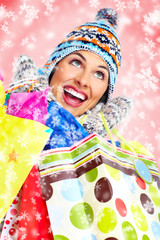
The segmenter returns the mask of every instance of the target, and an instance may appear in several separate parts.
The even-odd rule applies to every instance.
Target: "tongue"
[[[78,98],[67,92],[65,92],[65,94],[68,100],[69,100],[73,101],[77,103],[81,103],[81,100]]]

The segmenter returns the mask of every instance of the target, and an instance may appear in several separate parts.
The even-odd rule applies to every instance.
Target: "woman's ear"
[[[50,86],[51,81],[56,69],[56,65],[52,70],[48,78],[48,82]]]

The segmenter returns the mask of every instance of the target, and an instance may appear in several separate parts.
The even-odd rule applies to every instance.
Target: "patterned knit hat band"
[[[109,85],[108,98],[110,98],[113,92],[114,86],[117,78],[118,70],[121,63],[121,51],[120,42],[118,37],[115,32],[115,29],[117,24],[118,18],[117,13],[112,9],[107,8],[99,10],[96,16],[96,21],[92,22],[88,22],[76,28],[70,33],[66,37],[56,48],[43,68],[39,69],[39,74],[45,74],[49,76],[52,70],[55,66],[59,62],[64,58],[75,51],[86,50],[90,51],[100,56],[107,64],[109,68],[110,74]]]
[[[84,25],[86,26],[81,26],[76,29],[72,32],[64,39],[62,43],[64,42],[71,41],[81,41],[87,44],[88,43],[93,43],[93,45],[95,45],[99,46],[103,50],[107,52],[111,55],[117,66],[117,68],[119,68],[120,62],[120,53],[119,55],[116,53],[120,52],[120,44],[116,37],[111,33],[109,31],[105,30],[102,28],[94,26],[90,26]]]

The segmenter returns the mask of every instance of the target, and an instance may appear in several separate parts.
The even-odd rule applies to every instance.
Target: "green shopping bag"
[[[43,159],[40,169],[42,191],[45,196],[52,228],[55,240],[136,240],[160,240],[160,176],[156,162],[152,157],[133,152],[119,148],[94,133],[80,141],[71,147],[55,149],[42,152],[41,156]]]

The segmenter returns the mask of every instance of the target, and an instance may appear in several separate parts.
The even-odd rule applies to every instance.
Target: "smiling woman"
[[[112,9],[107,8],[99,10],[95,21],[86,23],[78,27],[68,34],[64,40],[54,50],[46,64],[42,67],[37,69],[32,59],[24,55],[19,58],[15,71],[14,81],[10,87],[10,94],[7,95],[7,110],[18,118],[18,114],[24,111],[24,116],[36,121],[43,121],[50,129],[51,135],[43,150],[48,153],[54,149],[58,152],[67,147],[73,146],[77,142],[81,141],[91,133],[95,132],[102,137],[106,136],[106,131],[104,127],[104,122],[100,120],[99,113],[102,111],[110,129],[117,125],[128,113],[133,102],[128,98],[120,97],[111,99],[121,62],[121,57],[120,42],[115,31],[117,23],[117,13]],[[27,239],[37,240],[40,239],[52,240],[54,232],[56,227],[50,214],[50,210],[55,214],[54,219],[59,220],[61,216],[60,212],[55,213],[56,208],[49,208],[46,201],[50,202],[50,198],[54,191],[51,185],[46,182],[43,182],[43,178],[39,179],[39,169],[37,166],[32,169],[20,191],[22,197],[17,204],[17,215],[11,219],[9,214],[13,209],[13,204],[7,214],[4,223],[1,239],[8,239],[8,236],[14,235],[14,239],[21,240],[25,233]],[[53,173],[53,179],[62,182],[64,176],[70,179],[77,177],[77,171],[73,161],[71,164],[75,171],[72,176],[69,169],[62,177],[57,172]],[[39,99],[25,100],[26,95],[28,98],[36,92],[40,94]],[[69,192],[66,180],[62,192],[64,196]],[[48,156],[51,161],[49,168],[57,161],[55,156]],[[82,240],[83,236],[75,234],[70,239],[75,239]],[[89,168],[85,169],[90,172],[92,166],[96,172],[96,166],[89,162]],[[54,236],[54,239],[69,239],[58,234]],[[63,204],[63,199],[58,196],[55,201]],[[76,221],[83,225],[82,217],[78,216]],[[33,108],[34,101],[41,106],[37,109]],[[69,217],[67,217],[64,228],[57,228],[65,231]],[[74,193],[74,188],[70,190],[71,195],[71,199],[74,199]],[[75,192],[79,194],[81,187],[77,184],[75,189],[79,188]],[[27,225],[22,214],[27,213]],[[17,92],[22,92],[22,97],[17,98]],[[65,167],[69,160],[65,159],[66,155],[63,160]],[[46,100],[44,100],[46,108],[41,104],[41,98]],[[36,140],[39,136],[31,136],[30,137]],[[78,159],[82,152],[77,151]],[[46,199],[42,198],[42,194],[42,190]],[[48,176],[49,181],[52,181],[52,177]],[[87,209],[83,212],[88,216]],[[99,161],[100,160],[96,158],[96,165]],[[79,215],[79,209],[75,210]],[[10,100],[15,96],[14,101]],[[60,159],[63,155],[59,154]],[[39,163],[40,167],[44,164]],[[22,234],[21,229],[25,230]]]
[[[67,110],[75,116],[80,116],[88,110],[94,107],[105,92],[108,86],[109,73],[107,64],[97,55],[91,52],[87,51],[78,51],[69,55],[63,59],[58,63],[55,71],[51,79],[50,85],[52,88],[53,95],[55,96],[57,101]]]

